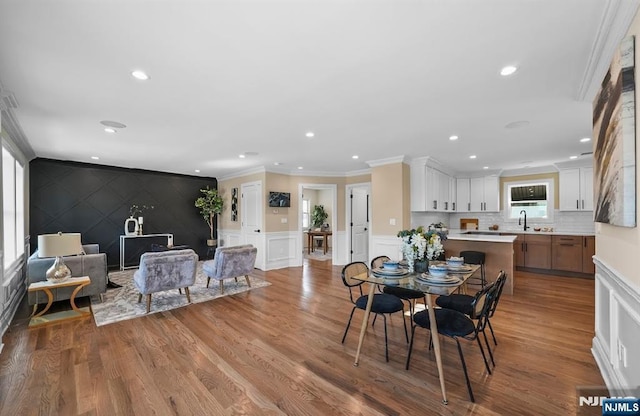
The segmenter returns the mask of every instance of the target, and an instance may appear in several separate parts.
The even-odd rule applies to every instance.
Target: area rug
[[[113,282],[123,286],[120,288],[110,289],[105,293],[103,302],[96,296],[91,298],[92,309],[96,326],[100,326],[116,322],[182,307],[189,305],[184,290],[181,295],[176,289],[152,294],[151,311],[146,314],[146,299],[144,295],[142,301],[138,303],[138,293],[133,283],[133,275],[136,269],[129,270],[109,272],[109,279]],[[237,283],[232,279],[225,279],[224,284],[224,294],[220,294],[219,282],[212,279],[209,288],[205,288],[207,277],[202,271],[202,261],[198,265],[195,284],[190,287],[191,303],[199,303],[271,285],[271,283],[259,278],[250,275],[251,287],[248,287],[244,277],[239,277]]]
[[[306,249],[303,252],[303,257],[306,259],[310,259],[318,261],[323,261],[332,260],[332,254],[331,250],[328,250],[326,254],[324,254],[322,249],[318,249],[308,253]]]

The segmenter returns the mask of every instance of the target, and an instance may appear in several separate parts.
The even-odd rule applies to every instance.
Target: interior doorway
[[[299,195],[301,203],[299,205],[299,229],[301,245],[300,250],[302,254],[303,263],[306,258],[324,261],[331,261],[331,264],[335,264],[337,257],[338,242],[337,227],[337,185],[333,184],[299,184]],[[322,224],[313,224],[314,215],[313,214],[316,206],[322,206],[327,215]],[[323,235],[312,235],[311,239],[308,234],[309,230],[314,231],[322,232]]]
[[[348,226],[347,239],[347,245],[349,253],[348,262],[361,261],[368,264],[369,258],[370,214],[370,183],[349,185],[346,187],[347,207],[347,217],[346,222]]]

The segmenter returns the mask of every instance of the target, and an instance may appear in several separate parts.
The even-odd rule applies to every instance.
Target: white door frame
[[[264,216],[264,209],[263,202],[264,200],[263,185],[262,181],[253,181],[240,184],[241,208],[241,238],[242,244],[252,244],[259,250],[256,258],[255,267],[261,270],[265,269],[266,262],[265,247]],[[254,186],[258,187],[258,193],[256,201],[256,205],[257,213],[256,217],[259,222],[258,229],[256,230],[248,230],[248,227],[245,223],[245,216],[247,213],[246,200],[244,196],[244,190],[249,186]]]
[[[304,232],[302,224],[302,220],[303,214],[302,209],[303,189],[323,190],[327,190],[331,191],[332,203],[331,229],[332,233],[332,263],[337,265],[337,249],[338,245],[335,243],[338,241],[337,236],[337,184],[316,184],[300,183],[298,187],[299,212],[298,213],[299,235],[302,236]],[[298,253],[302,253],[304,249],[304,237],[299,239],[300,243],[298,249]]]
[[[363,188],[367,190],[368,194],[371,195],[371,185],[370,181],[365,183],[361,183],[346,185],[345,190],[345,207],[346,249],[346,261],[348,264],[351,260],[351,227],[350,225],[352,221],[351,210],[351,201],[350,196],[353,189]],[[368,248],[369,252],[367,257],[371,258],[371,221],[367,230]],[[368,205],[368,218],[371,219],[371,202]]]

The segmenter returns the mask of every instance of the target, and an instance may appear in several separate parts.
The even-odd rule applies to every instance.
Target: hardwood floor
[[[481,415],[566,415],[577,413],[576,386],[604,384],[590,351],[594,325],[594,280],[516,273],[515,295],[504,295],[492,322],[500,345],[493,348],[497,367],[492,375],[487,375],[476,343],[462,341],[476,402],[470,403],[455,343],[447,338],[443,342],[443,359],[449,404],[442,405],[433,352],[427,352],[428,331],[417,329],[410,371],[404,369],[407,348],[402,324],[397,315],[390,318],[389,332],[390,363],[384,361],[384,336],[382,320],[368,330],[359,367],[353,365],[362,313],[358,310],[344,345],[340,341],[352,307],[340,278],[340,268],[328,262],[308,261],[305,267],[254,273],[273,283],[268,287],[98,328],[91,317],[28,330],[26,319],[17,318],[4,338],[5,347],[0,357],[0,415],[229,415],[233,414],[348,415],[476,414]]]

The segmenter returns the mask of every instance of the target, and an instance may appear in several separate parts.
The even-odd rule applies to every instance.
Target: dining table
[[[433,295],[446,296],[458,291],[466,292],[466,281],[480,269],[480,265],[465,264],[450,267],[447,272],[447,278],[441,280],[435,279],[427,273],[416,273],[401,269],[405,266],[400,266],[397,272],[385,271],[384,268],[372,269],[368,275],[355,276],[352,278],[369,283],[368,299],[361,328],[354,364],[358,367],[361,349],[366,332],[375,289],[378,285],[393,286],[422,291],[425,295],[430,323],[431,336],[435,353],[436,361],[443,401],[444,405],[448,403],[446,392],[439,336],[434,309]],[[436,264],[446,265],[446,262],[430,262]]]

